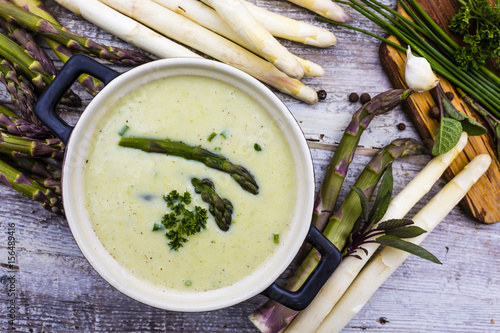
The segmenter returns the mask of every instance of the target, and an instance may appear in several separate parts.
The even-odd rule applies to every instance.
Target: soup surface
[[[220,288],[233,284],[252,272],[276,251],[284,240],[297,205],[295,165],[286,139],[276,123],[256,101],[239,89],[214,79],[194,76],[180,76],[161,79],[141,86],[112,106],[90,145],[84,168],[84,180],[85,206],[96,234],[110,254],[124,267],[134,275],[163,289],[198,292]],[[218,228],[212,215],[208,213],[207,227],[197,234],[187,237],[188,241],[177,251],[171,250],[164,230],[153,231],[154,223],[160,223],[164,215],[170,212],[163,197],[173,190],[191,193],[192,203],[188,208],[199,206],[208,210],[208,206],[194,190],[190,180],[194,177],[208,178],[214,183],[216,192],[223,198],[230,200],[233,206],[232,223],[227,233]],[[207,167],[200,162],[118,146],[121,132],[126,124],[128,128],[123,136],[144,137],[180,141],[192,145],[199,145],[247,168],[254,176],[259,186],[259,194],[254,195],[242,189],[228,174]]]

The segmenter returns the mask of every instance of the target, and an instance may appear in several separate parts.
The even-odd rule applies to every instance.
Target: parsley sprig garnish
[[[163,197],[168,207],[171,211],[163,216],[161,224],[155,223],[153,227],[153,231],[160,230],[164,228],[167,229],[165,235],[169,241],[170,249],[177,251],[184,243],[188,241],[186,237],[197,233],[206,228],[207,217],[208,218],[206,209],[196,206],[192,211],[185,207],[191,204],[191,194],[187,191],[181,195],[175,189],[167,195]]]
[[[500,66],[498,59],[500,55],[500,19],[499,0],[494,1],[497,5],[493,6],[486,0],[461,0],[458,2],[462,5],[450,22],[450,30],[463,35],[463,40],[466,45],[459,47],[455,54],[455,58],[460,67],[465,70],[473,67],[477,69],[484,65],[486,60],[493,59],[497,62],[497,66]]]

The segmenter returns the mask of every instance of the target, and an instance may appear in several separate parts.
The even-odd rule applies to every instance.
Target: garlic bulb
[[[410,46],[408,46],[407,52],[407,56],[405,64],[405,80],[407,84],[410,89],[416,92],[423,92],[428,91],[435,87],[439,82],[439,80],[433,72],[429,63],[425,58],[421,57],[417,57],[412,54]]]

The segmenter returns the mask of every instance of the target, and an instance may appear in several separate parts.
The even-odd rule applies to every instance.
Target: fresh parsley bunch
[[[449,26],[451,31],[463,35],[463,41],[466,45],[457,49],[455,55],[455,59],[460,68],[466,70],[472,68],[479,69],[488,59],[495,59],[497,67],[500,68],[500,62],[497,60],[500,55],[500,7],[499,0],[495,0],[495,7],[486,0],[458,0],[462,5],[451,21]]]

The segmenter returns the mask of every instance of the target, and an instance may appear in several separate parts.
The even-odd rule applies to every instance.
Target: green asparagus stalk
[[[33,83],[37,88],[43,91],[52,80],[52,77],[45,71],[40,63],[24,52],[24,49],[3,34],[0,33],[0,56],[8,60],[16,66],[16,70],[22,71]]]
[[[25,50],[6,36],[0,33],[0,57],[6,59],[14,64],[14,68],[17,72],[21,72],[28,77],[36,88],[42,91],[44,91],[48,85],[52,82],[53,76],[46,73],[41,64],[23,51]],[[71,106],[77,106],[81,105],[81,100],[75,93],[70,90],[62,98],[61,103]],[[19,79],[20,82],[25,80]]]
[[[138,149],[142,150],[146,152],[157,153],[181,157],[190,160],[194,160],[203,163],[208,167],[228,173],[245,190],[253,194],[258,194],[258,186],[252,174],[247,169],[242,166],[234,164],[222,155],[216,154],[198,146],[191,146],[179,141],[162,140],[146,138],[124,137],[119,140],[119,146]]]
[[[33,180],[37,183],[51,191],[57,195],[62,195],[62,185],[60,180],[57,180],[52,178],[48,178],[33,176],[32,179]]]
[[[325,176],[317,197],[313,214],[313,218],[312,222],[318,229],[323,230],[331,215],[335,206],[344,180],[362,134],[375,116],[386,113],[394,108],[410,96],[411,90],[394,89],[384,92],[376,96],[369,102],[362,106],[361,109],[354,114],[350,123],[347,127],[336,151],[325,173]]]
[[[94,96],[101,91],[104,87],[104,83],[90,75],[86,74],[82,74],[78,77],[78,81],[80,84],[90,95]],[[52,40],[48,38],[44,38],[44,39],[54,52],[59,58],[65,64],[71,57],[74,53],[68,48],[58,42]]]
[[[374,189],[386,170],[397,158],[409,156],[422,153],[424,149],[422,144],[412,139],[397,139],[383,149],[379,151],[365,167],[353,186],[360,188],[370,198]],[[344,232],[347,230],[352,230],[354,224],[361,214],[361,206],[359,197],[352,189],[344,202],[330,219],[326,228],[323,234],[341,250],[350,234]],[[269,301],[251,314],[249,318],[255,326],[265,333],[278,332],[285,328],[297,314],[298,312],[290,309],[274,301]],[[297,290],[307,278],[316,266],[320,259],[320,255],[318,251],[313,249],[301,264],[292,277],[287,283],[287,288],[291,290]]]
[[[56,214],[63,215],[63,206],[61,196],[57,194],[52,190],[44,187],[24,174],[0,159],[0,183],[4,185],[12,188],[31,199],[41,203],[42,207]]]
[[[48,183],[55,184],[54,182],[61,182],[61,165],[47,161],[42,159],[38,159],[25,157],[17,157],[9,156],[9,160],[4,160],[19,170],[22,170],[31,177],[38,179],[47,179]]]
[[[58,195],[62,195],[61,176],[61,164],[44,159],[39,159],[27,157],[17,157],[2,155],[0,155],[0,159],[7,163],[21,172],[32,180],[49,190]]]
[[[37,32],[62,44],[69,48],[79,52],[89,53],[112,62],[133,65],[139,65],[151,61],[151,58],[139,52],[112,47],[102,45],[91,40],[70,32],[62,28],[59,24],[55,24],[17,6],[13,4],[0,2],[0,16],[9,21],[14,21],[29,29]]]
[[[16,109],[22,114],[25,119],[34,124],[39,125],[42,124],[35,114],[34,109],[37,99],[34,86],[23,76],[18,74],[13,64],[9,61],[5,59],[0,59],[0,80],[5,86],[11,96],[12,102]]]
[[[13,0],[11,2],[40,17],[50,22],[59,26],[64,29],[49,12],[39,0]],[[79,76],[78,81],[87,92],[94,96],[104,88],[104,84],[99,80],[87,74],[83,74]],[[73,54],[73,51],[58,42],[46,37],[42,36],[44,40],[54,52],[59,59],[65,64]]]
[[[6,132],[14,135],[37,139],[43,139],[55,137],[49,129],[42,125],[37,125],[19,116],[14,112],[4,106],[0,105],[0,129],[2,129]]]
[[[0,20],[0,24],[9,37],[17,42],[21,46],[22,46],[31,57],[40,62],[40,63],[48,74],[53,75],[57,74],[55,66],[52,60],[43,49],[36,42],[33,36],[23,28],[6,20],[2,18]],[[6,3],[6,0],[1,1]]]
[[[222,199],[215,191],[215,187],[212,181],[208,179],[200,180],[196,178],[192,178],[191,182],[195,189],[195,193],[201,194],[202,200],[209,204],[209,212],[214,216],[216,223],[221,230],[225,231],[229,230],[231,223],[232,217],[233,207],[230,201],[226,199]]]
[[[366,167],[367,172],[361,174],[356,183],[364,184],[373,184],[365,188],[361,187],[368,200],[373,193],[376,184],[387,167],[393,163],[398,157],[402,157],[424,153],[424,145],[411,139],[397,139],[382,151],[376,154],[372,161]],[[355,191],[351,190],[346,198],[344,203],[330,218],[324,233],[329,236],[330,241],[339,249],[343,249],[356,222],[360,215],[361,206],[358,194]],[[354,187],[360,187],[355,183]]]
[[[0,131],[0,152],[15,157],[30,157],[62,159],[64,155],[64,144],[57,138],[51,138],[43,140],[32,139],[13,135]]]
[[[0,57],[4,58],[14,64],[15,64],[13,68],[17,72],[21,72],[31,80],[35,87],[42,91],[51,83],[54,77],[53,75],[47,73],[40,62],[36,60],[26,53],[24,49],[5,35],[0,34]],[[61,103],[70,106],[81,106],[81,99],[72,90],[68,90],[61,100]],[[36,122],[34,123],[39,123],[39,121],[34,119],[34,112],[29,119]],[[25,80],[19,77],[19,82],[25,82]],[[26,88],[21,88],[22,90]]]

